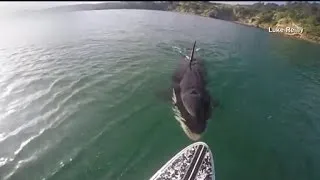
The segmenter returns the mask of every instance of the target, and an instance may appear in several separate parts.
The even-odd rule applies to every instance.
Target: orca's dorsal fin
[[[196,40],[194,43],[190,57],[190,61],[189,64],[191,70],[191,65],[193,60],[194,54],[196,44]]]

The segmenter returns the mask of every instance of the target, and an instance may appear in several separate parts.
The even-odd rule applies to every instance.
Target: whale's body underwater
[[[173,110],[175,118],[180,124],[182,128],[186,134],[190,139],[195,141],[200,139],[201,135],[206,129],[207,120],[211,117],[212,111],[212,100],[210,95],[206,88],[206,71],[203,63],[200,59],[196,59],[194,56],[196,42],[194,42],[193,48],[191,53],[190,58],[186,57],[181,60],[177,68],[174,72],[172,78],[172,84],[173,88],[172,96]]]

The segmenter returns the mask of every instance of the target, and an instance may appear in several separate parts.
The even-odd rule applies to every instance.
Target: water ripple
[[[320,131],[319,114],[320,103],[319,90],[319,63],[315,61],[318,47],[306,46],[307,55],[302,51],[292,51],[292,45],[298,49],[299,43],[271,38],[260,32],[221,21],[171,13],[140,11],[130,11],[130,15],[123,11],[94,11],[92,12],[78,12],[54,16],[20,20],[4,26],[5,32],[0,34],[4,43],[0,44],[0,179],[75,179],[79,178],[90,179],[123,179],[134,170],[136,174],[145,174],[149,169],[138,170],[139,164],[147,163],[149,158],[164,156],[162,151],[151,151],[150,144],[156,144],[174,147],[183,137],[174,137],[172,141],[165,140],[158,134],[159,139],[155,139],[152,133],[157,133],[156,128],[163,128],[154,122],[165,122],[168,136],[179,132],[164,119],[170,119],[165,108],[150,99],[154,86],[162,88],[169,84],[166,80],[171,74],[179,57],[188,55],[193,42],[197,40],[197,56],[201,56],[206,62],[210,83],[210,89],[226,108],[218,114],[212,130],[208,129],[207,143],[214,143],[221,161],[220,165],[222,169],[229,165],[229,155],[234,154],[232,161],[241,169],[229,171],[236,176],[249,171],[240,167],[249,167],[256,175],[264,166],[257,162],[272,159],[259,146],[269,148],[276,143],[276,150],[294,158],[296,154],[312,156],[310,171],[314,171],[314,177],[319,177],[316,171],[318,167]],[[295,164],[304,160],[279,157],[282,164],[294,164],[290,166],[282,166],[290,173],[299,168]],[[253,153],[248,148],[256,149],[262,155],[244,162],[241,158]],[[239,142],[245,142],[244,151],[230,150],[231,145],[239,147]],[[92,153],[101,151],[107,155],[103,157]],[[152,109],[162,110],[153,115]],[[127,150],[118,144],[127,144]],[[220,171],[221,177],[229,176]],[[94,171],[103,165],[105,169]],[[270,46],[273,42],[277,48]],[[119,163],[117,157],[121,157]]]

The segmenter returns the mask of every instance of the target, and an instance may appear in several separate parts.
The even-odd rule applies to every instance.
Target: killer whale
[[[206,76],[206,70],[202,60],[194,57],[196,42],[195,40],[192,50],[191,55],[181,59],[179,63],[172,76],[172,110],[173,110],[175,119],[179,122],[183,130],[190,139],[196,141],[200,139],[201,135],[206,129],[207,121],[212,115],[212,99],[206,87],[207,83]]]

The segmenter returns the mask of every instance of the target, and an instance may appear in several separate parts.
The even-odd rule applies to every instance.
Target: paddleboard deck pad
[[[171,159],[159,170],[149,180],[215,180],[214,164],[213,159],[212,153],[210,149],[206,143],[202,142],[197,142],[188,146],[182,150],[178,153]]]

